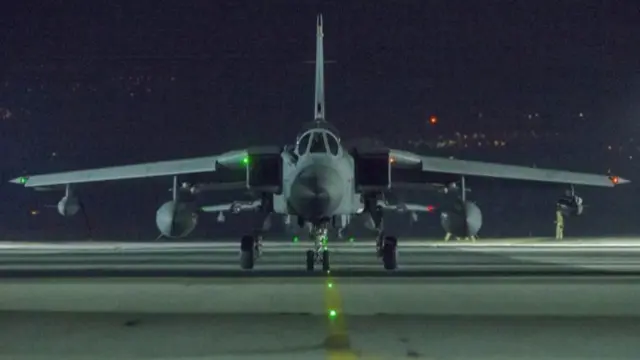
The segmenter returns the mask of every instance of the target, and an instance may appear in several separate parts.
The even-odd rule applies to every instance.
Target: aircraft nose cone
[[[310,219],[323,217],[332,215],[339,205],[342,200],[342,183],[338,172],[333,168],[326,166],[311,166],[301,171],[296,178],[293,183],[290,202],[294,209],[302,216]]]

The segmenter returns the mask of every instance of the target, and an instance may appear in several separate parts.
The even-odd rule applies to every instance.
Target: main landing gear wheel
[[[327,250],[323,250],[321,254],[322,262],[322,268],[324,272],[328,272],[330,270],[329,251]]]
[[[322,271],[326,272],[330,270],[329,252],[328,250],[324,250],[317,252],[313,250],[308,250],[306,253],[306,267],[308,271],[313,271],[316,263],[322,263]]]
[[[381,252],[383,264],[386,270],[395,270],[397,267],[397,244],[398,242],[396,237],[390,236],[386,236],[383,241]]]
[[[306,253],[306,267],[308,271],[313,271],[315,262],[315,252],[312,250],[308,250]]]
[[[241,238],[240,265],[242,269],[248,270],[253,269],[255,261],[256,251],[256,240],[254,236],[246,235]]]

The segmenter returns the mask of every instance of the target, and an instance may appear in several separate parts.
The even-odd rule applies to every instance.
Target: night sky
[[[249,145],[291,143],[302,123],[312,120],[314,60],[316,13],[324,13],[325,57],[336,62],[326,66],[327,118],[339,128],[343,139],[370,138],[418,152],[582,171],[614,172],[637,182],[640,133],[640,5],[632,1],[281,1],[153,1],[16,1],[1,12],[0,21],[0,170],[5,180],[21,174],[105,166],[212,154]],[[154,210],[169,197],[170,178],[96,185],[81,189],[95,233],[103,237],[155,237]],[[554,202],[564,189],[504,187],[501,182],[478,182],[473,195],[485,212],[483,235],[545,235],[553,233]],[[45,205],[57,203],[60,193],[37,193],[7,184],[0,186],[0,237],[84,237],[82,218],[62,219]],[[616,189],[586,189],[580,192],[590,205],[585,216],[567,224],[567,235],[632,234],[640,231],[637,221],[639,192],[634,184]],[[487,150],[487,146],[437,148],[414,144],[455,138],[475,132],[496,140],[518,133],[506,146]],[[219,226],[213,216],[204,216],[195,236],[237,233],[242,220]],[[435,216],[414,228],[416,232],[442,236]],[[442,202],[428,194],[403,194],[411,201]],[[243,194],[215,194],[211,202],[229,200]],[[432,127],[427,119],[437,115],[438,123]]]

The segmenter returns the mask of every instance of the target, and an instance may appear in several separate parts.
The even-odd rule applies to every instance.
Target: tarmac
[[[239,271],[237,243],[128,243],[106,242],[78,243],[0,242],[0,359],[395,359],[639,359],[640,351],[640,239],[603,238],[556,240],[526,238],[444,243],[401,238],[398,271],[386,272],[374,254],[372,241],[331,245],[332,267],[330,273],[304,271],[304,252],[310,244],[285,242],[265,243],[264,252],[253,271]]]

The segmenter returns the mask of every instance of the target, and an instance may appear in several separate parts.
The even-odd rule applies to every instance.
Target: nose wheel
[[[313,271],[316,264],[322,264],[322,270],[325,272],[330,270],[329,254],[329,250],[324,250],[318,251],[312,250],[308,250],[306,254],[306,267],[308,271]]]

